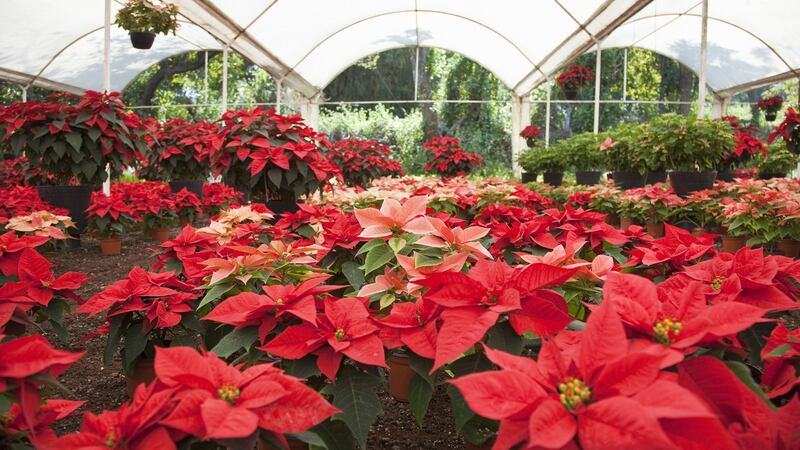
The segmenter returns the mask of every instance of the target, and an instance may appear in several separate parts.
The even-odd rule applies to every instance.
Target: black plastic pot
[[[717,174],[716,179],[722,181],[727,182],[731,182],[734,180],[734,176],[732,171],[725,169],[727,170],[722,170],[717,172]]]
[[[655,172],[647,172],[644,176],[644,184],[651,184],[662,183],[666,182],[667,176],[666,171],[659,171]]]
[[[151,32],[131,31],[130,30],[129,34],[131,42],[134,48],[146,50],[151,48],[154,42],[156,34]]]
[[[528,183],[535,182],[537,178],[537,174],[536,173],[526,172],[522,172],[521,177],[521,181],[524,183]]]
[[[767,180],[775,178],[785,178],[787,174],[783,173],[774,173],[766,172],[764,173],[759,173],[758,175],[758,179],[763,180]]]
[[[672,171],[670,174],[670,181],[673,189],[677,195],[684,197],[696,191],[712,188],[716,175],[716,171],[695,172],[679,171]]]
[[[552,186],[561,186],[563,179],[563,172],[544,172],[543,177],[543,182]]]
[[[576,171],[575,174],[576,179],[576,183],[580,185],[594,185],[599,183],[602,172],[598,171]]]
[[[535,139],[533,138],[526,138],[526,143],[529,148],[531,148],[533,147],[535,143]]]
[[[299,206],[295,200],[271,200],[266,203],[267,208],[277,215],[281,215],[285,213],[293,213],[299,211]]]
[[[203,195],[203,181],[182,180],[178,180],[169,182],[170,189],[173,194],[176,194],[184,188],[186,188],[190,192],[194,193],[198,198],[202,199]]]
[[[777,112],[765,112],[764,116],[766,121],[771,122],[777,119]]]
[[[578,95],[578,93],[577,89],[568,88],[564,88],[563,91],[566,99],[569,100],[576,100]]]
[[[76,225],[77,229],[69,228],[69,234],[74,238],[68,241],[70,248],[75,249],[80,247],[80,234],[86,229],[86,209],[89,207],[91,194],[95,188],[90,185],[68,186],[56,186],[45,185],[37,187],[38,194],[43,201],[55,207],[66,209],[70,217]]]
[[[643,187],[644,185],[644,176],[638,172],[634,171],[613,171],[612,176],[615,185],[622,189],[629,189]]]

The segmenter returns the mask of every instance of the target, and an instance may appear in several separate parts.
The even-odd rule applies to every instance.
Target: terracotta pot
[[[409,364],[409,358],[405,353],[391,353],[388,361],[389,371],[389,390],[392,397],[398,401],[405,402],[409,402],[409,385],[415,373]]]
[[[140,359],[135,364],[131,373],[126,375],[126,392],[131,399],[138,385],[152,382],[156,377],[154,369],[154,360],[150,359]]]
[[[121,249],[122,239],[119,237],[110,237],[112,238],[101,239],[99,240],[100,250],[101,255],[106,256],[115,256],[120,255]]]
[[[710,232],[706,229],[701,227],[695,227],[691,230],[691,234],[695,237],[698,237],[704,234],[708,234]]]
[[[632,218],[625,217],[621,217],[620,220],[620,229],[625,230],[627,230],[630,226],[635,224],[635,223]]]
[[[777,242],[777,248],[782,251],[785,256],[793,258],[797,258],[800,257],[800,241],[794,240],[784,239]]]
[[[618,215],[614,214],[608,214],[605,219],[605,223],[611,225],[615,227],[619,227],[620,225],[620,218]]]
[[[179,223],[181,227],[182,228],[188,225],[190,225],[192,224],[192,220],[187,216],[183,216],[179,218]]]
[[[288,450],[308,450],[309,448],[308,444],[302,441],[295,439],[287,438],[288,446],[289,444]],[[278,449],[272,445],[265,441],[259,438],[258,443],[257,450],[282,450],[284,449]]]
[[[170,238],[170,231],[167,227],[166,229],[155,229],[150,231],[150,237],[152,241],[157,242],[164,242]]]
[[[745,247],[746,243],[749,238],[748,236],[722,236],[722,251],[734,253],[740,249]]]
[[[647,233],[651,236],[655,238],[659,238],[664,236],[665,229],[663,221],[659,223],[650,223],[646,224]]]

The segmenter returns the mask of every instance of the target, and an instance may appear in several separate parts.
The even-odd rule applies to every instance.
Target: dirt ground
[[[70,334],[67,344],[60,341],[53,332],[44,331],[45,336],[58,347],[78,351],[86,350],[87,354],[67,371],[59,380],[78,399],[88,400],[82,410],[98,413],[105,409],[114,409],[127,400],[124,375],[118,357],[109,365],[104,365],[102,360],[105,341],[102,337],[87,342],[82,339],[102,323],[102,317],[92,318],[72,313],[67,315],[64,322]],[[442,450],[463,449],[464,445],[455,430],[448,398],[444,389],[440,386],[435,392],[423,428],[418,426],[407,404],[395,401],[387,392],[379,392],[384,412],[372,428],[368,440],[368,448],[380,450],[432,449]],[[68,271],[82,271],[91,279],[78,293],[84,298],[90,297],[108,285],[122,278],[136,265],[148,268],[152,263],[152,242],[146,241],[140,233],[132,233],[124,238],[122,255],[109,257],[100,255],[97,241],[84,237],[81,249],[48,255],[49,259],[56,264],[55,270],[58,274]],[[59,423],[57,430],[60,434],[75,431],[79,428],[82,414],[78,414]]]

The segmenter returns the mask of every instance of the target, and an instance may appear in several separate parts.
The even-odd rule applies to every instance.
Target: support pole
[[[418,45],[416,48],[416,54],[414,72],[414,100],[416,101],[418,100],[419,72],[419,53],[420,49]]]
[[[545,147],[549,147],[550,141],[550,133],[551,111],[551,97],[553,84],[553,80],[548,80],[547,83],[546,109],[545,114]]]
[[[208,51],[205,51],[204,54],[204,103],[208,105]]]
[[[228,91],[228,46],[223,47],[223,56],[222,79],[222,90],[221,95],[222,99],[221,101],[223,115],[228,108],[228,103],[227,99]]]
[[[22,92],[22,102],[27,102],[27,94],[28,86],[21,86]]]
[[[697,112],[697,116],[702,118],[705,114],[706,79],[707,59],[707,35],[708,13],[708,0],[703,0],[702,7],[701,35],[700,50],[699,84],[698,87]]]
[[[276,82],[276,112],[281,115],[282,103],[282,79],[278,79]]]
[[[110,35],[111,13],[111,0],[105,0],[104,11],[104,37],[103,60],[103,88],[106,93],[110,91]],[[110,196],[111,188],[111,172],[110,165],[106,163],[106,179],[102,186],[102,190],[105,196]]]
[[[594,114],[593,130],[594,134],[598,134],[599,132],[600,101],[601,73],[602,65],[601,55],[602,53],[599,41],[597,42],[596,55],[595,82]]]
[[[627,79],[628,57],[628,48],[625,47],[623,55],[623,85],[622,92],[623,90],[622,100],[625,101],[627,100]]]
[[[521,177],[521,168],[518,162],[518,158],[523,149],[526,148],[526,144],[525,139],[520,136],[521,131],[528,125],[530,125],[530,101],[527,95],[524,97],[520,97],[512,93],[511,103],[512,109],[512,165],[512,170],[515,177]]]

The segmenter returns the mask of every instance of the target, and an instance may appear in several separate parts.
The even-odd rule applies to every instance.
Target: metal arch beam
[[[717,91],[717,95],[732,97],[742,92],[794,78],[798,78],[798,72],[800,72],[800,67],[798,67],[786,72],[746,83],[730,87]]]
[[[416,17],[417,13],[439,14],[456,18],[473,23],[495,34],[505,41],[510,45],[535,68],[531,71],[544,74],[539,67],[517,44],[497,30],[473,18],[459,14],[455,14],[445,11],[429,9],[404,9],[376,14],[356,20],[330,33],[318,42],[305,53],[292,67],[292,71],[304,61],[318,48],[333,37],[342,32],[359,24],[378,18],[397,14],[414,13]],[[417,36],[416,46],[420,46],[419,41]],[[419,28],[417,24],[416,29],[418,37]],[[319,89],[321,92],[324,87]],[[492,68],[485,67],[490,70]]]
[[[85,91],[85,89],[77,86],[58,82],[41,77],[37,77],[33,75],[0,67],[0,79],[4,79],[20,85],[24,87],[30,87],[31,85],[53,90],[68,92],[78,95],[82,95]]]
[[[172,0],[180,7],[180,14],[188,20],[206,31],[221,42],[262,68],[276,79],[283,79],[288,86],[307,97],[313,96],[318,91],[313,85],[300,75],[291,71],[290,67],[264,47],[260,43],[247,33],[247,31],[217,8],[210,0]],[[266,8],[262,13],[266,12]]]
[[[549,53],[538,63],[536,67],[542,67],[547,62],[561,49],[584,33],[590,36],[578,44],[572,52],[555,66],[553,70],[548,73],[541,72],[539,78],[534,78],[536,72],[532,71],[515,85],[512,90],[516,92],[525,84],[532,85],[523,95],[528,95],[538,86],[571,61],[590,50],[596,43],[604,38],[654,0],[635,0],[630,7],[611,21],[601,30],[593,35],[587,31],[587,27],[601,15],[614,0],[608,0],[603,4],[583,23],[579,23],[578,28]],[[567,11],[568,15],[575,20],[574,16]],[[556,3],[563,8],[561,4]]]
[[[800,78],[800,69],[793,68],[779,52],[762,38],[744,27],[727,20],[722,19],[709,15],[708,19],[731,26],[747,34],[757,40],[775,55],[787,68],[787,70],[794,75],[787,78],[797,77]],[[630,24],[645,20],[652,19],[656,17],[665,17],[676,16],[674,19],[658,29],[637,40],[639,42],[649,36],[681,17],[694,17],[702,19],[702,14],[685,12],[683,13],[664,13],[651,15],[644,17],[638,18],[623,25]],[[718,92],[725,92],[733,88],[724,88]],[[754,84],[761,80],[754,80]]]

